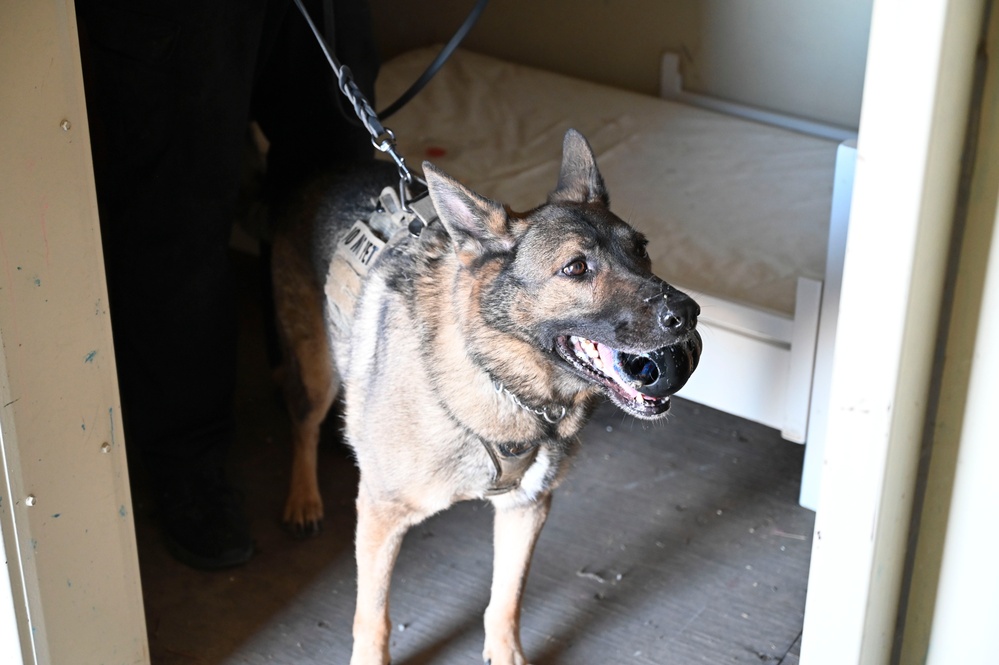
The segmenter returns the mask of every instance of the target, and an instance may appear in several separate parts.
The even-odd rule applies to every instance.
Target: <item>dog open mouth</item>
[[[682,388],[698,364],[701,348],[700,336],[695,330],[686,341],[638,354],[627,353],[589,339],[572,335],[558,337],[555,345],[558,353],[580,375],[603,386],[606,392],[619,408],[639,418],[654,419],[666,413],[670,407],[670,396]]]

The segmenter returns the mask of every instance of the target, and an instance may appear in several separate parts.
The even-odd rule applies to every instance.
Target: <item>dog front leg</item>
[[[525,585],[534,548],[549,511],[552,496],[548,494],[534,503],[513,508],[497,510],[494,525],[494,567],[490,601],[485,613],[485,647],[483,653],[484,661],[493,665],[526,665],[522,651],[519,626],[522,594]]]
[[[315,535],[320,532],[323,516],[323,506],[318,483],[318,455],[319,433],[322,417],[313,415],[307,421],[293,424],[292,443],[293,447],[290,485],[283,515],[283,523],[297,536]]]
[[[318,483],[318,449],[321,426],[338,392],[338,376],[330,360],[324,329],[318,328],[321,323],[318,312],[312,312],[312,319],[316,326],[311,335],[300,335],[294,344],[286,343],[288,359],[283,372],[284,393],[289,412],[292,418],[292,443],[293,449],[291,481],[283,517],[284,523],[298,536],[314,535],[320,531],[323,517],[323,506]],[[308,312],[304,310],[299,314],[305,316]]]
[[[389,596],[392,571],[404,536],[410,525],[417,521],[411,510],[398,504],[374,501],[365,491],[363,480],[357,502],[358,517],[356,538],[357,582],[357,598],[353,629],[354,641],[350,665],[389,665],[389,640],[391,629],[389,614]]]

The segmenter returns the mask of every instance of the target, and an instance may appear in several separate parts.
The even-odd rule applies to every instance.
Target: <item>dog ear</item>
[[[515,241],[510,231],[509,219],[506,210],[499,204],[475,193],[428,162],[423,162],[423,168],[430,195],[440,220],[451,237],[458,255],[463,262],[469,263],[482,254],[508,251],[513,248]]]
[[[598,170],[592,148],[582,134],[573,129],[569,129],[564,136],[562,164],[556,189],[547,197],[550,203],[566,202],[577,203],[601,203],[605,206],[609,205],[609,198],[601,175]]]

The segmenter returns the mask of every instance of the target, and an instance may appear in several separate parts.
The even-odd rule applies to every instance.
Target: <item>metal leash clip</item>
[[[398,190],[402,209],[415,216],[408,226],[412,237],[418,237],[424,228],[438,218],[432,202],[426,194],[412,201],[407,187],[419,183],[426,187],[426,182],[411,172],[396,149],[396,138],[393,131],[381,124],[379,115],[372,107],[354,81],[349,67],[339,64],[326,41],[316,26],[301,0],[293,1],[310,28],[337,79],[339,89],[351,104],[355,113],[370,135],[374,148],[390,157],[397,166],[400,179]],[[439,68],[472,27],[484,8],[487,0],[479,0],[461,27],[417,83],[386,111],[386,116],[395,111],[418,91]]]

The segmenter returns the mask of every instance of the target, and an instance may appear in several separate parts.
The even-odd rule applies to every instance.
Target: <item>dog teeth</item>
[[[605,372],[605,366],[595,343],[587,339],[573,336],[571,339],[573,344],[574,351],[579,358],[595,369],[601,372]]]
[[[594,359],[599,357],[599,352],[594,342],[585,338],[573,337],[572,339],[576,350],[579,355]]]
[[[625,389],[630,388],[612,369],[608,370],[600,353],[597,343],[582,337],[570,336],[573,350],[576,356],[595,370],[615,379]],[[634,404],[642,406],[655,405],[658,401],[657,399],[638,392],[639,384],[630,386],[635,393],[630,399]]]

